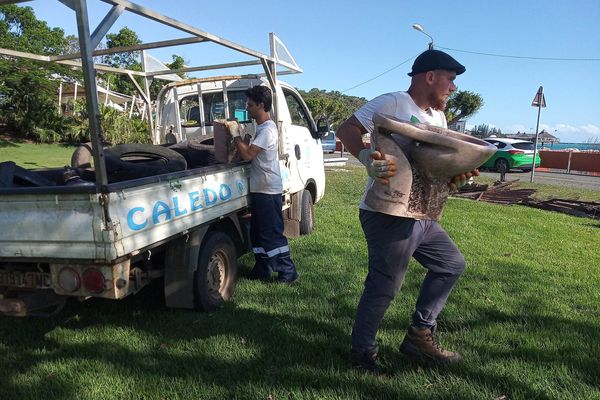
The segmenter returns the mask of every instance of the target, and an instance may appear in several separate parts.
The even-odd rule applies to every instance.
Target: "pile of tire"
[[[199,136],[174,144],[168,146],[168,148],[173,150],[185,157],[189,169],[190,168],[205,167],[216,163],[214,147],[214,140],[212,136]]]
[[[104,148],[104,155],[108,181],[109,183],[135,179],[179,171],[187,169],[187,162],[185,157],[176,151],[166,147],[150,145],[151,144],[122,144]],[[86,143],[81,145],[76,149],[71,158],[71,166],[83,172],[82,176],[90,176],[92,169],[91,163],[92,159],[92,150],[91,143]]]

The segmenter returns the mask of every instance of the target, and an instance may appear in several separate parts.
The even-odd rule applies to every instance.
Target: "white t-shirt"
[[[417,106],[411,97],[407,92],[394,92],[381,95],[371,100],[353,114],[369,133],[372,133],[374,129],[372,118],[375,112],[393,116],[397,118],[415,123],[423,123],[443,128],[447,128],[447,122],[444,113],[441,111],[432,109],[424,110]],[[365,194],[371,187],[373,183],[373,179],[369,177],[365,191],[361,199],[360,209],[362,209],[374,211],[364,203]]]
[[[250,143],[255,145],[263,149],[251,162],[250,175],[250,192],[269,194],[278,194],[282,193],[283,189],[278,156],[278,133],[276,125],[272,120],[268,120],[257,126],[256,132]]]

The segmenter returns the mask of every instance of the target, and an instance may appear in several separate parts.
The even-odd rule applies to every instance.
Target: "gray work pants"
[[[421,287],[412,319],[412,324],[418,327],[435,327],[437,317],[443,308],[455,283],[465,268],[465,259],[449,236],[435,220],[418,220],[397,217],[360,209],[360,220],[368,246],[368,273],[364,286],[364,290],[359,303],[352,333],[352,349],[359,351],[372,351],[377,349],[376,334],[385,313],[390,303],[400,289],[411,257],[413,257],[428,270]]]

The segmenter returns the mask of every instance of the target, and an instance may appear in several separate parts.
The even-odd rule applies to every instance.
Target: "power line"
[[[410,61],[418,56],[418,54],[415,55],[407,59],[401,63],[383,72],[376,76],[356,85],[347,89],[344,90],[340,93],[344,93],[361,86],[378,78],[388,73]]]
[[[436,46],[436,48],[453,51],[486,56],[507,58],[524,59],[536,60],[553,61],[600,61],[600,58],[568,58],[546,57],[520,56],[514,55],[498,54],[478,52],[456,49],[439,46]],[[381,73],[376,76],[354,86],[344,90],[340,93],[344,93],[354,89],[372,81],[388,73],[410,61],[418,56],[417,53],[416,55],[389,69]]]
[[[509,58],[524,59],[538,60],[553,61],[600,61],[600,58],[568,58],[546,57],[518,56],[514,55],[495,54],[489,53],[478,52],[456,49],[439,46],[436,46],[437,48],[447,50],[472,54],[488,56],[497,57]]]

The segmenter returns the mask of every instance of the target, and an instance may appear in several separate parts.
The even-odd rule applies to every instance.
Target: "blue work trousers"
[[[284,234],[284,227],[282,211],[282,194],[250,193],[251,203],[251,239],[255,261],[255,265],[252,273],[255,277],[263,279],[270,279],[272,273],[277,271],[279,280],[288,281],[294,280],[297,276],[295,266],[291,259],[288,241]]]
[[[386,310],[400,289],[411,257],[415,258],[428,271],[421,286],[412,320],[412,324],[418,327],[426,327],[435,328],[437,317],[443,308],[455,283],[466,267],[464,258],[450,237],[436,221],[404,218],[360,209],[360,220],[368,246],[368,273],[364,285],[364,290],[359,303],[352,333],[352,349],[359,351],[377,351],[376,334]]]

